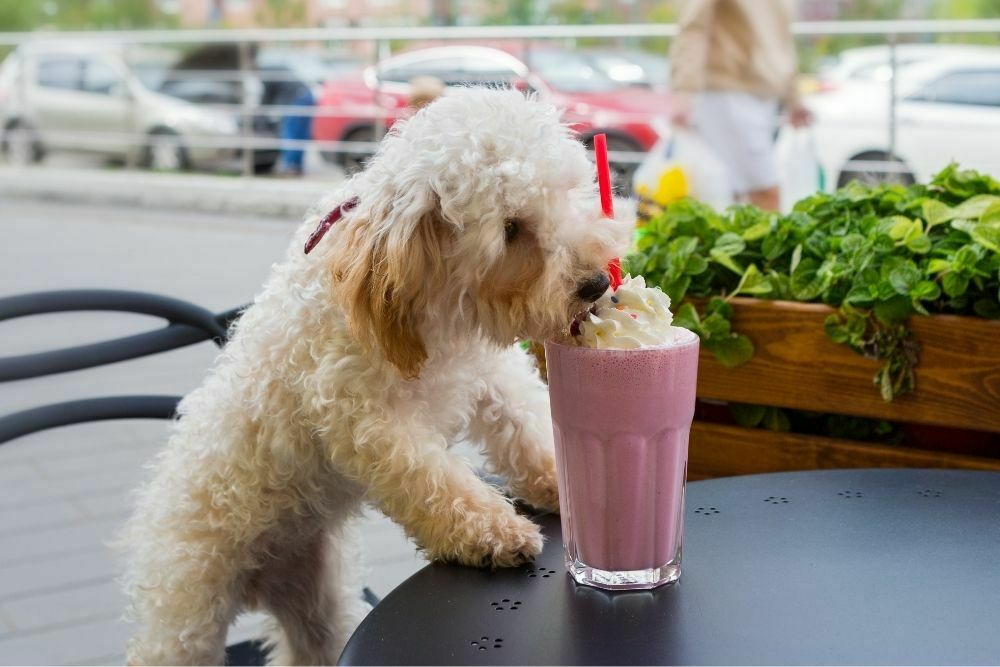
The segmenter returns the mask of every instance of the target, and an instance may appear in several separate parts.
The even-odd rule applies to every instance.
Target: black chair
[[[240,316],[244,306],[216,314],[189,302],[144,292],[109,290],[68,290],[36,293],[0,298],[0,321],[42,314],[89,311],[113,311],[156,316],[166,320],[167,326],[147,332],[96,343],[25,355],[0,357],[0,382],[8,382],[91,368],[152,355],[210,340],[220,347],[225,343],[230,325]],[[111,419],[174,419],[180,397],[163,395],[119,395],[63,402],[29,409],[0,417],[0,445],[24,435],[60,426]],[[266,657],[261,641],[247,641],[227,647],[226,665],[265,665]],[[364,597],[373,607],[380,601],[369,588],[364,588]]]
[[[26,316],[75,311],[113,311],[156,316],[167,320],[168,326],[148,332],[96,343],[31,354],[0,358],[0,382],[8,382],[91,368],[147,356],[210,340],[221,347],[225,342],[229,325],[238,318],[243,307],[216,314],[188,302],[149,293],[112,290],[67,290],[20,295],[0,299],[0,322]],[[0,444],[30,433],[65,425],[112,419],[173,419],[180,397],[143,395],[102,397],[47,405],[0,417]]]

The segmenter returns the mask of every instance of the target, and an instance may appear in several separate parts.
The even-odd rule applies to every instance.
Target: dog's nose
[[[593,302],[600,298],[608,288],[610,284],[608,275],[604,272],[600,272],[588,278],[579,285],[577,292],[577,296],[584,301],[589,302]]]

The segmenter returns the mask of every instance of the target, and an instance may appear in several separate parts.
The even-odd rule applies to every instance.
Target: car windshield
[[[329,77],[329,68],[320,56],[306,51],[290,51],[264,52],[257,56],[257,65],[263,68],[284,68],[293,72],[296,77],[311,85],[323,83]]]
[[[164,80],[168,68],[168,64],[157,62],[134,62],[131,68],[132,72],[144,87],[150,90],[159,90]]]
[[[610,79],[585,59],[572,53],[560,51],[530,51],[527,59],[530,67],[555,90],[568,93],[592,93],[607,92],[620,88],[619,84]]]

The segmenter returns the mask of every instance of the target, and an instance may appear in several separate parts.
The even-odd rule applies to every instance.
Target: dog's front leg
[[[543,540],[538,526],[516,513],[511,503],[495,489],[479,479],[466,462],[448,453],[444,435],[419,419],[385,415],[366,421],[365,426],[355,432],[364,434],[349,447],[335,448],[334,461],[338,468],[367,487],[367,497],[388,516],[404,527],[407,533],[430,557],[475,566],[516,566],[531,559],[541,551]]]
[[[513,494],[539,509],[558,510],[558,494],[548,389],[541,380],[531,358],[517,347],[502,352],[495,361],[491,361],[492,372],[487,380],[487,390],[472,425],[470,435],[484,444],[486,455],[492,469],[507,478]]]

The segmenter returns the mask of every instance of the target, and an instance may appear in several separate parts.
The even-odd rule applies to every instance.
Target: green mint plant
[[[734,206],[721,213],[693,200],[682,200],[654,213],[639,231],[635,252],[625,260],[627,271],[661,287],[676,305],[676,324],[692,329],[723,364],[734,367],[753,358],[753,346],[745,336],[731,330],[729,300],[735,295],[823,303],[838,309],[824,324],[828,337],[882,363],[873,380],[886,401],[915,388],[914,371],[920,350],[906,322],[909,316],[948,313],[1000,319],[1000,184],[992,177],[951,164],[926,184],[866,186],[855,182],[832,194],[818,193],[797,203],[789,215],[766,212],[749,205]],[[684,299],[709,299],[702,315]]]

